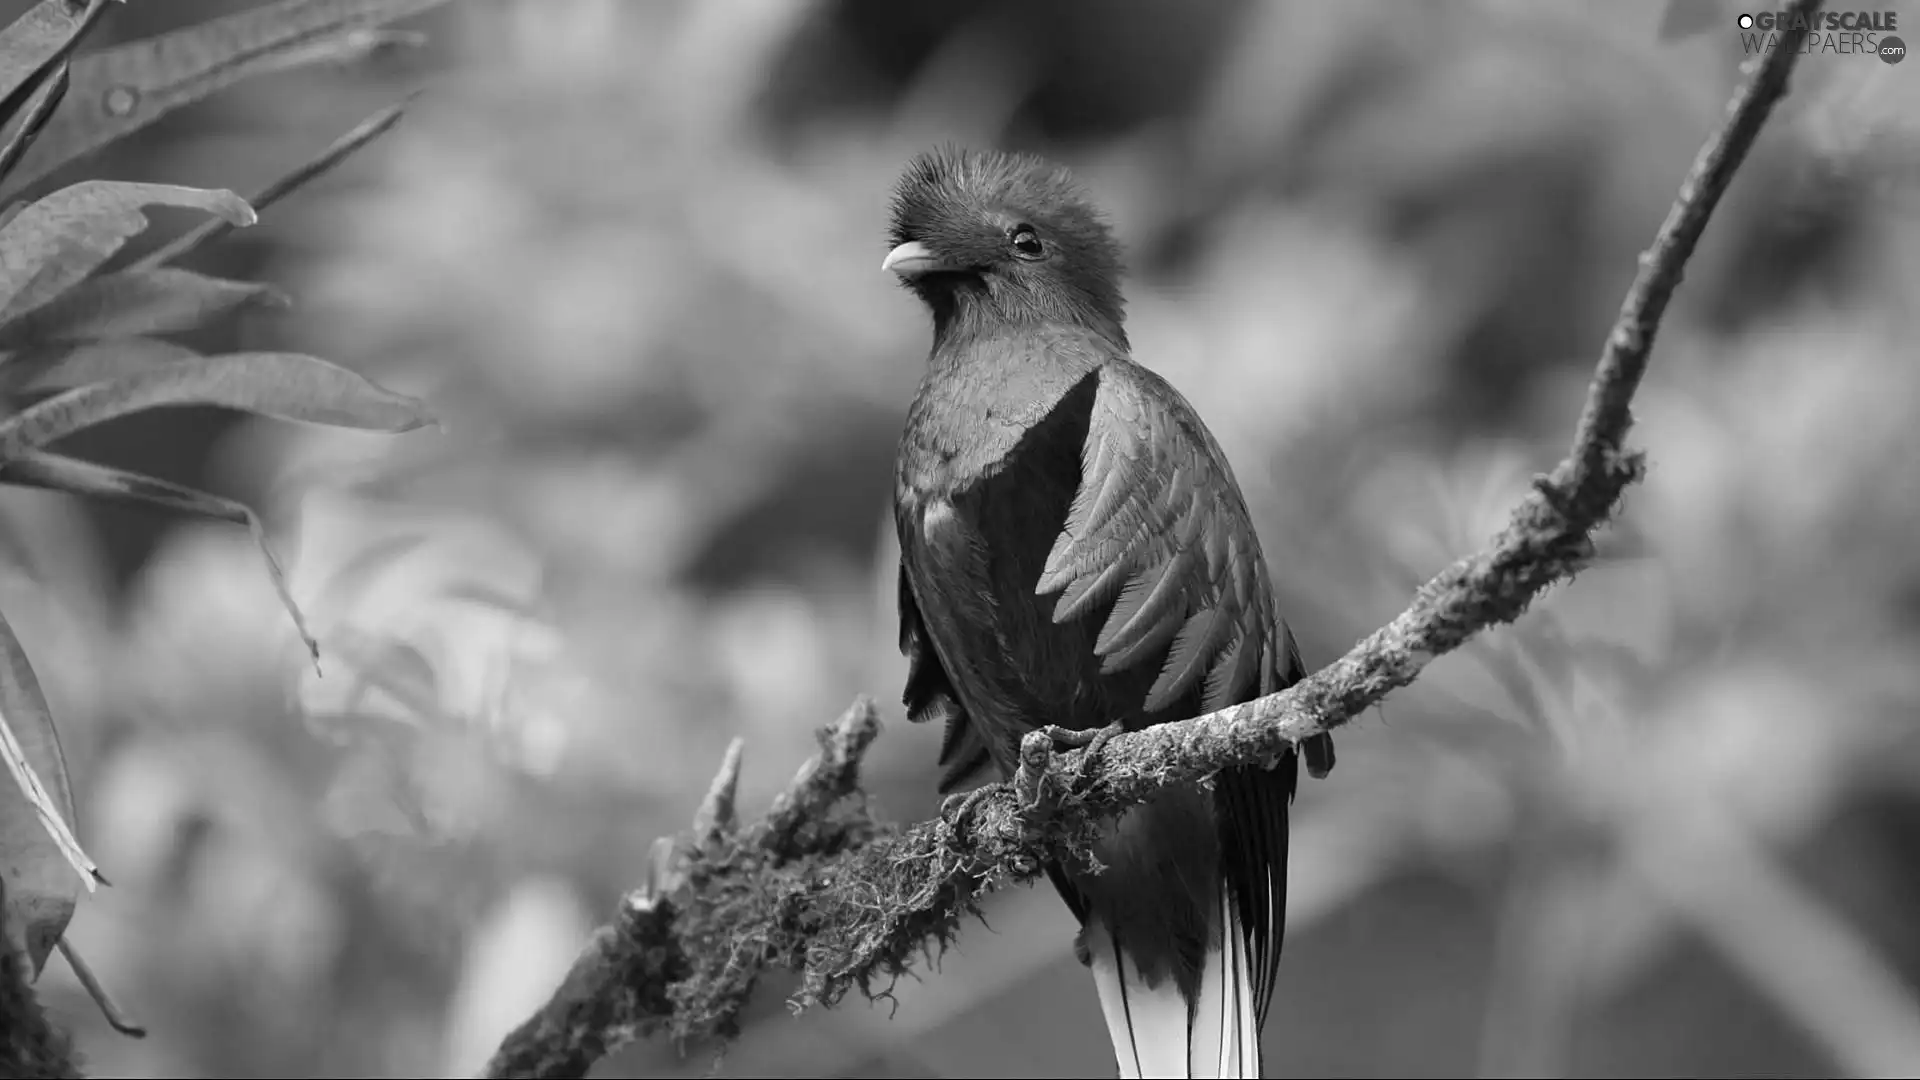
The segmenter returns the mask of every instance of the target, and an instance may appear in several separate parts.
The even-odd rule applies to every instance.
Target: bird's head
[[[892,206],[891,249],[883,264],[929,305],[939,326],[959,320],[1068,321],[1121,333],[1121,251],[1110,230],[1066,170],[1035,156],[941,148],[918,156],[899,181]]]

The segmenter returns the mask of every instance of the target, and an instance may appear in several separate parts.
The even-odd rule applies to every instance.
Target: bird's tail
[[[1090,922],[1086,929],[1090,965],[1122,1078],[1256,1078],[1261,1075],[1260,1028],[1246,937],[1236,907],[1223,883],[1219,913],[1201,977],[1198,999],[1190,1004],[1170,976],[1150,987],[1123,947],[1099,921]]]

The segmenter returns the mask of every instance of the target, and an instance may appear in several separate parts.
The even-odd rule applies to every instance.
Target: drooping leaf
[[[45,0],[0,31],[0,130],[11,129],[0,148],[0,181],[11,175],[65,98],[70,85],[70,56],[104,12],[110,0]]]
[[[121,1034],[134,1038],[144,1038],[147,1032],[145,1027],[132,1019],[118,1004],[68,937],[62,936],[58,942],[59,950],[83,988],[93,1000],[108,1024]]]
[[[362,52],[384,40],[366,30],[429,10],[446,0],[280,0],[189,27],[92,53],[73,61],[68,105],[53,118],[15,172],[0,188],[0,199],[78,157],[145,126],[169,112],[247,78]]]
[[[166,507],[247,526],[262,554],[270,581],[312,657],[318,662],[319,648],[287,586],[285,574],[269,543],[263,525],[251,508],[241,502],[134,472],[109,467],[62,455],[32,451],[0,463],[0,483],[30,486],[82,496]]]
[[[383,389],[356,373],[311,356],[288,353],[250,352],[189,359],[138,372],[109,382],[89,384],[44,400],[0,421],[0,459],[9,459],[88,427],[135,412],[165,406],[212,405],[239,409],[281,419],[395,433],[415,429],[432,421],[422,401]]]
[[[86,278],[148,224],[143,208],[152,205],[170,205],[217,214],[239,224],[251,224],[256,217],[246,202],[230,191],[94,180],[74,184],[28,205],[0,231],[0,326],[44,305]]]
[[[87,15],[88,5],[75,4],[65,0],[43,0],[0,31],[0,124],[6,123],[15,116],[21,101],[71,49]]]
[[[43,345],[0,354],[0,393],[27,393],[59,391],[126,377],[167,364],[199,357],[197,352],[177,344],[156,338],[134,337],[111,340]]]
[[[69,85],[69,68],[67,62],[61,61],[35,86],[19,111],[19,120],[0,147],[0,179],[12,171],[58,107],[64,101]]]
[[[37,975],[71,919],[82,885],[91,892],[100,873],[72,833],[73,804],[66,767],[53,720],[26,654],[4,618],[0,614],[0,756],[14,782],[0,787],[0,872],[6,876],[5,909],[8,947],[26,951]]]
[[[86,280],[28,314],[0,327],[0,348],[16,348],[41,343],[82,341],[179,332],[192,329],[222,314],[250,304],[284,306],[292,302],[286,294],[270,284],[215,278],[179,268],[128,269]]]

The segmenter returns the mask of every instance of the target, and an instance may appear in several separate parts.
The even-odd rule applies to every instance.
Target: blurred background
[[[1135,351],[1195,401],[1234,463],[1310,667],[1396,614],[1419,582],[1493,534],[1530,479],[1562,454],[1592,363],[1643,248],[1738,79],[1737,3],[1079,0],[960,2],[472,0],[414,21],[426,46],[254,81],[177,114],[82,167],[91,175],[256,190],[386,103],[423,89],[400,128],[192,264],[289,288],[294,310],[249,314],[187,339],[201,349],[284,348],[320,354],[432,401],[448,428],[392,437],[324,432],[201,410],[146,415],[77,437],[67,451],[252,500],[265,514],[326,654],[316,679],[243,531],[13,489],[0,491],[0,596],[61,717],[83,838],[116,885],[84,902],[69,934],[151,1037],[114,1036],[60,963],[39,984],[99,1075],[467,1075],[537,1002],[642,869],[653,836],[683,828],[731,737],[747,740],[744,806],[763,806],[855,693],[873,693],[889,722],[865,773],[883,813],[902,822],[931,816],[938,732],[904,723],[893,618],[892,451],[929,339],[922,309],[881,271],[888,189],[910,155],[939,140],[1039,150],[1075,166],[1129,246]],[[1920,443],[1913,311],[1920,306],[1920,64],[1812,54],[1715,220],[1665,324],[1635,414],[1652,465],[1593,570],[1340,733],[1340,767],[1297,799],[1289,938],[1267,1042],[1272,1075],[1762,1075],[1920,1072]],[[885,1002],[791,1016],[783,978],[764,984],[723,1075],[1112,1075],[1096,1000],[1050,889],[1000,893],[956,948]],[[117,7],[91,44],[134,39],[246,6],[183,0]],[[715,1049],[648,1044],[615,1055],[596,1075],[704,1075]]]

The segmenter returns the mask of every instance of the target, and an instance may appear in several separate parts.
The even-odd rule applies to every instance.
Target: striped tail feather
[[[1198,999],[1189,1003],[1169,977],[1150,987],[1124,949],[1100,921],[1092,921],[1085,928],[1089,962],[1122,1078],[1258,1078],[1261,1074],[1260,1026],[1247,937],[1228,889],[1221,887],[1220,911],[1201,977]]]

